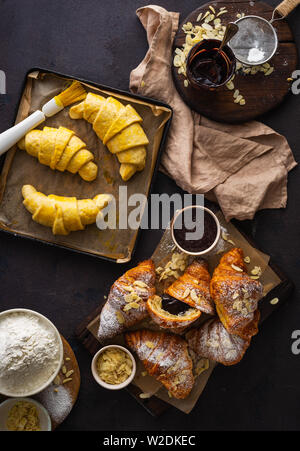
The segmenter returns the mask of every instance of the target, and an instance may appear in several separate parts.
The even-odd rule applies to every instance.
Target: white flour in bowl
[[[60,349],[58,340],[54,331],[45,323],[39,318],[29,312],[13,312],[0,319],[0,389],[7,393],[12,393],[16,395],[22,395],[38,389],[53,375],[56,370],[59,363],[60,355]]]

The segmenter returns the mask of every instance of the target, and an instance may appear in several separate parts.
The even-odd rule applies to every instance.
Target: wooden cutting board
[[[245,75],[237,72],[234,82],[235,88],[239,90],[246,100],[246,104],[242,106],[233,102],[233,92],[224,87],[212,92],[208,91],[195,89],[190,86],[184,87],[185,78],[172,63],[172,72],[175,85],[183,100],[195,111],[211,119],[222,122],[235,123],[252,120],[278,106],[284,99],[290,89],[290,81],[287,80],[297,67],[298,55],[292,32],[286,20],[280,20],[273,23],[278,35],[279,45],[276,53],[270,63],[275,69],[271,75],[265,76],[262,72],[255,75]],[[243,0],[236,1],[217,1],[206,4],[195,10],[181,22],[174,40],[173,55],[176,48],[181,48],[185,41],[186,36],[182,29],[184,23],[190,22],[194,25],[202,23],[195,21],[200,13],[206,13],[210,4],[217,10],[224,6],[228,12],[220,16],[223,25],[237,20],[237,13],[245,13],[245,15],[257,15],[269,20],[271,20],[273,8],[266,3]]]
[[[270,259],[269,264],[270,268],[276,273],[280,280],[279,284],[268,293],[259,303],[259,308],[261,316],[260,324],[264,321],[285,302],[288,301],[293,290],[293,284]],[[103,297],[108,293],[100,293],[99,299],[103,298],[103,304],[101,305],[81,322],[76,330],[76,336],[89,353],[93,356],[102,346],[89,329],[89,324],[96,318],[98,318],[105,302]],[[137,386],[131,384],[125,388],[136,400],[141,405],[153,416],[158,417],[172,406],[156,396],[144,399],[139,396],[142,392]],[[249,237],[246,237],[239,229],[239,231],[253,248],[257,248],[255,244]],[[278,303],[273,305],[269,302],[275,298],[281,299]]]

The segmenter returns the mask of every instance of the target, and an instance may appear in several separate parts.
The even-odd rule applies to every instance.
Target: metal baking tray
[[[159,166],[161,157],[173,115],[173,109],[167,104],[154,99],[139,95],[123,90],[118,89],[110,86],[104,85],[85,79],[71,75],[61,73],[40,67],[34,67],[27,72],[24,78],[18,104],[16,109],[17,111],[27,82],[28,75],[35,71],[48,74],[52,74],[59,77],[77,80],[81,82],[89,84],[93,87],[119,95],[124,95],[132,98],[133,99],[144,101],[152,105],[167,108],[170,112],[170,117],[165,124],[159,146],[150,184],[148,195],[148,200],[152,192],[153,187]],[[102,255],[99,255],[89,252],[53,242],[30,236],[26,236],[20,233],[0,228],[0,231],[18,237],[23,238],[43,244],[69,250],[81,254],[88,255],[108,261],[122,263],[124,262]],[[124,263],[127,263],[132,259],[139,239],[141,231],[139,227],[136,237],[129,259],[125,260]],[[7,153],[0,157],[0,170],[2,170]],[[17,113],[16,112],[15,119],[16,120]]]

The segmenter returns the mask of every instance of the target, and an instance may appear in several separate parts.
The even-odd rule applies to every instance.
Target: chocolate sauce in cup
[[[214,213],[206,207],[198,206],[190,206],[177,211],[171,223],[171,236],[176,246],[182,251],[190,255],[199,256],[206,254],[215,248],[220,238],[221,227],[218,219]]]
[[[194,45],[190,51],[187,58],[187,77],[193,87],[198,88],[202,88],[213,91],[229,82],[235,72],[236,66],[236,59],[232,51],[228,45],[225,45],[222,50],[218,52],[221,41],[214,39],[206,39]]]

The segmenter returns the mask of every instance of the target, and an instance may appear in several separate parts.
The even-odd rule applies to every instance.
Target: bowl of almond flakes
[[[134,358],[130,351],[124,347],[119,345],[109,345],[100,349],[95,355],[92,361],[91,368],[93,376],[96,382],[103,387],[112,390],[118,390],[123,388],[130,384],[134,377],[136,372],[136,363]]]

